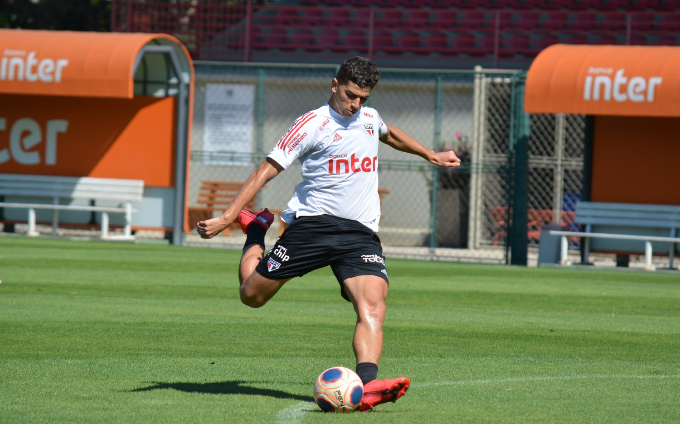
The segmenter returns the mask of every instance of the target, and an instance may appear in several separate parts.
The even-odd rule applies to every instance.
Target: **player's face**
[[[329,103],[334,110],[341,115],[349,117],[354,115],[368,99],[371,92],[371,88],[362,88],[350,81],[344,84],[339,84],[335,77],[332,82],[332,96]]]

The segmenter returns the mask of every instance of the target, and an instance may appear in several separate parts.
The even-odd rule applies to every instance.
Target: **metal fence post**
[[[432,193],[431,197],[430,226],[430,237],[429,241],[430,253],[432,255],[436,246],[436,241],[438,190],[440,175],[440,169],[436,166],[432,168],[432,185],[431,189]],[[435,116],[434,125],[435,123],[434,134],[433,147],[436,152],[441,139],[442,113],[442,79],[441,75],[436,75],[435,98]]]
[[[526,74],[522,73],[513,78],[512,102],[513,112],[510,118],[515,121],[514,126],[514,141],[513,186],[511,204],[513,209],[507,213],[512,220],[509,231],[511,244],[510,249],[511,258],[509,262],[513,265],[527,265],[528,259],[528,241],[527,237],[528,223],[527,219],[528,213],[528,145],[530,133],[530,116],[523,111],[524,97],[524,86]]]

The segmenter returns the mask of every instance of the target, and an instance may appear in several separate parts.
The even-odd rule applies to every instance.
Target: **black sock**
[[[254,244],[259,244],[264,250],[265,246],[265,236],[267,231],[268,230],[256,223],[251,223],[247,228],[246,233],[247,237],[243,248],[244,252],[249,247]]]
[[[356,369],[356,373],[361,379],[364,385],[377,378],[378,370],[378,365],[373,363],[367,362],[357,364]]]

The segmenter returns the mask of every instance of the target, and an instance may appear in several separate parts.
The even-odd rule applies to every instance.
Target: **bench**
[[[143,197],[144,181],[138,180],[81,177],[75,177],[5,174],[0,174],[0,208],[15,208],[28,209],[28,236],[37,236],[36,225],[36,210],[52,210],[52,230],[56,233],[59,217],[59,211],[88,211],[101,213],[101,239],[134,239],[131,229],[132,211],[132,202],[140,202]],[[109,213],[118,213],[124,215],[124,236],[109,236]],[[88,200],[89,205],[79,205],[61,204],[61,199]],[[96,201],[107,201],[120,202],[118,206],[96,206]],[[47,199],[52,202],[46,204]]]
[[[527,210],[527,235],[528,239],[538,242],[540,240],[541,228],[545,225],[555,223],[555,211],[547,209],[533,209],[531,208]],[[494,247],[497,247],[501,238],[506,236],[505,230],[507,217],[507,207],[498,206],[491,209],[491,215],[497,227],[493,239],[494,243]],[[571,211],[560,211],[560,216],[559,221],[562,226],[571,227],[574,225],[575,213]]]
[[[196,203],[201,206],[188,207],[188,221],[190,226],[194,227],[197,222],[213,218],[215,212],[222,213],[229,206],[244,183],[231,181],[214,181],[206,180],[201,183]],[[223,231],[222,235],[229,235],[233,229],[241,228],[237,222]],[[252,210],[255,206],[255,201],[253,200],[246,205],[246,209]]]
[[[577,204],[575,222],[583,227],[585,231],[577,232],[550,230],[549,234],[560,236],[560,263],[565,266],[570,264],[567,258],[568,248],[567,237],[578,237],[585,238],[584,244],[583,263],[588,263],[590,251],[594,250],[619,254],[645,253],[645,265],[648,270],[654,270],[652,263],[653,246],[659,254],[667,253],[669,258],[669,268],[673,269],[673,262],[676,251],[676,243],[680,243],[678,232],[680,225],[680,206],[662,205],[591,202],[582,201]]]

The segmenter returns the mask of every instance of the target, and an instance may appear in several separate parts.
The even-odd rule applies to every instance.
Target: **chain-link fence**
[[[383,69],[380,82],[370,97],[369,106],[376,108],[386,123],[402,129],[426,146],[436,149],[453,148],[463,160],[461,168],[440,170],[418,157],[402,153],[384,145],[380,146],[379,176],[382,213],[379,233],[387,255],[460,261],[506,262],[511,188],[510,134],[513,120],[511,102],[513,73],[483,70],[469,71],[430,71]],[[193,225],[191,210],[216,215],[224,209],[223,205],[206,203],[205,193],[211,182],[242,183],[259,164],[296,118],[326,102],[330,96],[330,82],[338,69],[334,66],[257,65],[197,62],[193,129],[188,187],[189,221]],[[573,202],[580,194],[582,159],[583,120],[576,117],[555,117],[545,115],[532,120],[529,222],[534,209],[542,213],[573,210]],[[255,207],[278,211],[285,209],[296,184],[301,181],[300,165],[296,163],[269,183],[258,195]],[[240,231],[234,231],[209,243],[237,247],[244,241]],[[187,235],[185,243],[202,243],[195,236]],[[278,233],[278,221],[269,233],[274,238]],[[530,230],[527,235],[532,243],[538,240]],[[553,214],[540,219],[554,222]]]

